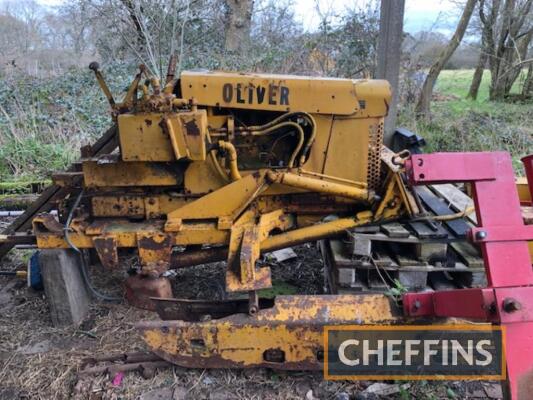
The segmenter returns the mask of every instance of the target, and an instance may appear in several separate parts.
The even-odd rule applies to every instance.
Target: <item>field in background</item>
[[[440,75],[435,88],[433,100],[431,107],[432,113],[431,121],[427,123],[421,123],[416,121],[411,107],[407,106],[401,107],[400,124],[407,127],[423,136],[428,143],[427,151],[467,151],[500,150],[509,151],[513,156],[517,172],[522,172],[519,159],[529,153],[533,152],[533,104],[529,102],[516,103],[504,102],[493,102],[488,100],[490,77],[490,71],[485,71],[477,100],[466,99],[474,70],[444,70]]]

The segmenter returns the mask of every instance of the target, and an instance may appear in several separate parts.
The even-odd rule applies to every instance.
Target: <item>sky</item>
[[[457,22],[459,16],[457,8],[457,1],[453,0],[406,0],[404,19],[404,31],[411,33],[415,33],[424,30],[428,30],[432,29],[447,34],[453,31],[455,22]],[[316,0],[294,0],[295,13],[297,17],[307,29],[311,30],[316,28],[319,23],[319,17],[316,11]],[[318,0],[319,6],[322,12],[331,10],[335,13],[342,13],[346,8],[363,7],[369,2],[366,0]]]
[[[445,34],[451,34],[458,19],[457,0],[406,0],[406,5],[404,17],[404,30],[410,33],[414,33],[425,30],[431,30],[438,31]],[[320,21],[315,5],[317,1],[322,12],[330,10],[338,14],[342,13],[346,8],[363,7],[368,3],[368,0],[293,0],[296,18],[300,21],[306,30],[315,30]],[[52,6],[64,3],[67,0],[38,0],[39,3]]]

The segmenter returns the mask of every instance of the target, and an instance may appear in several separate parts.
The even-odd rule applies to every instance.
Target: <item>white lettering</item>
[[[349,339],[351,340],[347,340],[343,341],[339,347],[338,351],[338,355],[341,362],[346,365],[350,366],[354,366],[359,365],[359,359],[349,359],[346,355],[346,348],[351,345],[355,346],[359,345],[359,341],[354,339]]]
[[[383,340],[377,340],[378,348],[374,350],[369,349],[369,341],[364,339],[363,344],[363,363],[365,366],[369,365],[369,356],[372,355],[377,355],[378,357],[378,365],[381,366],[383,365]]]

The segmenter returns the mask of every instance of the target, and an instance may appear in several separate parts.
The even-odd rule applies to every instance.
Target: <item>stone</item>
[[[337,400],[350,400],[350,397],[348,393],[344,392],[341,392],[336,394],[334,399]]]
[[[166,388],[161,388],[153,390],[146,392],[141,395],[140,394],[139,400],[168,400],[173,399],[174,391],[174,389],[170,387]]]
[[[45,353],[49,351],[51,346],[51,345],[50,341],[46,340],[32,344],[29,344],[21,347],[16,351],[18,352],[25,355],[29,355]]]
[[[186,400],[188,397],[188,392],[189,392],[187,388],[183,386],[176,386],[174,389],[172,400]]]
[[[400,386],[399,384],[390,384],[378,382],[367,387],[362,393],[365,394],[374,394],[378,396],[389,396],[400,392],[401,389],[407,389],[411,386],[408,384],[404,384]]]
[[[81,262],[79,253],[71,249],[45,249],[40,252],[39,259],[46,297],[49,303],[52,322],[54,326],[58,327],[72,325],[78,325],[85,317],[88,311],[90,302],[90,298],[82,276],[81,267]]]
[[[492,399],[502,399],[503,397],[503,393],[502,388],[500,384],[486,382],[482,382],[482,386],[487,396]]]

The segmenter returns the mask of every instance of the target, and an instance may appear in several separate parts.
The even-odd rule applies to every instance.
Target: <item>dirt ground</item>
[[[388,382],[386,388],[396,393],[380,397],[371,393],[374,382],[324,381],[321,373],[291,373],[267,370],[189,370],[178,367],[159,370],[152,379],[144,379],[138,372],[126,373],[121,382],[113,381],[114,377],[105,375],[79,378],[77,372],[83,357],[146,350],[133,325],[137,320],[158,318],[154,313],[132,308],[123,302],[119,304],[93,303],[90,313],[78,328],[58,329],[52,326],[44,293],[28,289],[23,280],[0,276],[0,399],[186,399],[335,399],[339,400],[388,398],[393,399],[426,399],[475,398],[500,398],[499,385],[476,382]],[[323,285],[322,263],[315,246],[301,246],[295,249],[298,255],[297,259],[272,266],[274,280],[288,282],[279,291],[286,293],[321,293]],[[192,268],[178,273],[174,278],[176,295],[189,298],[221,298],[223,291],[223,264],[215,264]],[[108,277],[97,267],[93,272],[93,280],[103,290],[119,293],[122,276]],[[23,269],[31,252],[16,250],[2,261],[2,269]]]

